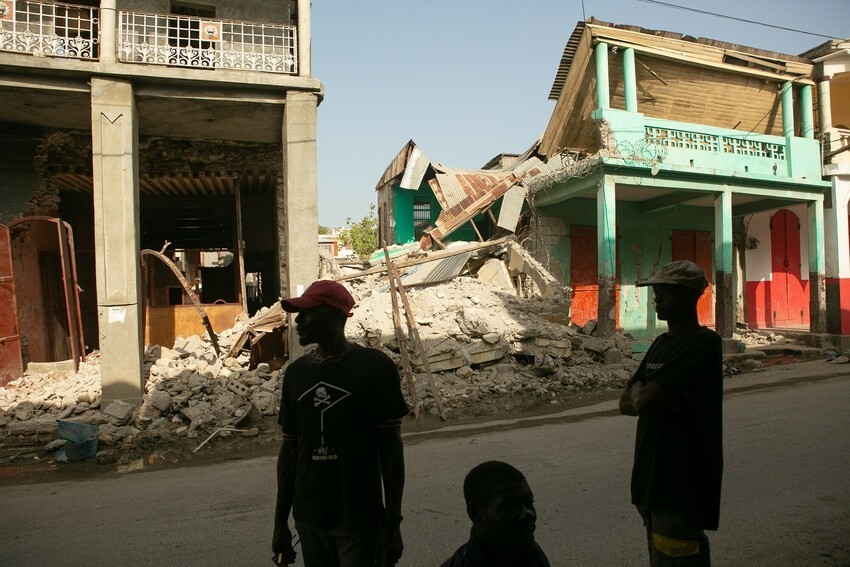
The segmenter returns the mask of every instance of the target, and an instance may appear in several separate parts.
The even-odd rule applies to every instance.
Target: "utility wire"
[[[660,1],[658,0],[640,0],[638,1],[653,4],[713,16],[753,24],[782,30],[824,38],[831,39],[837,39],[832,36],[786,27],[766,23],[717,13],[707,11]]]

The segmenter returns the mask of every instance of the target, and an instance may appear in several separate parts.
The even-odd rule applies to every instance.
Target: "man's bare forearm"
[[[280,523],[285,525],[288,519],[292,506],[294,495],[295,470],[297,455],[297,441],[293,438],[285,437],[282,443],[277,464],[277,494],[275,516],[275,520],[276,524]]]
[[[401,516],[401,509],[405,478],[403,447],[401,436],[400,425],[383,427],[379,429],[379,447],[385,504],[386,511],[390,514]]]

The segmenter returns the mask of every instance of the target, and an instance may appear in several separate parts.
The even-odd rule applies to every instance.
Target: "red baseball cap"
[[[321,305],[327,305],[342,310],[348,317],[352,316],[351,310],[356,303],[348,290],[341,284],[332,280],[317,280],[306,289],[301,296],[281,300],[281,305],[285,312],[296,312]]]

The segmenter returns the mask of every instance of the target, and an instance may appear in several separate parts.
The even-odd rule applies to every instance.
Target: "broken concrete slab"
[[[493,283],[504,289],[511,291],[515,291],[515,287],[507,266],[500,259],[494,258],[490,258],[478,269],[477,278],[480,280]]]

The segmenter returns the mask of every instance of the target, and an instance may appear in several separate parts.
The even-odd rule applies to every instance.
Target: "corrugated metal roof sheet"
[[[472,252],[468,252],[449,257],[443,260],[426,264],[421,264],[408,271],[402,278],[403,284],[407,286],[418,285],[429,283],[435,283],[452,279],[461,273],[472,255]]]
[[[376,186],[376,190],[380,190],[384,186],[401,176],[400,186],[407,189],[418,189],[427,170],[431,164],[427,155],[418,148],[413,140],[409,140],[391,162],[382,175]]]
[[[511,232],[514,232],[521,213],[527,191],[525,187],[515,185],[507,191],[502,200],[497,226]]]

